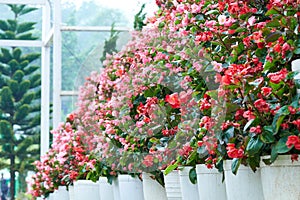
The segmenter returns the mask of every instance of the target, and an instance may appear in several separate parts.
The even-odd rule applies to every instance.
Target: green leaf
[[[277,134],[281,124],[283,121],[285,117],[285,116],[289,115],[289,113],[288,106],[286,105],[282,107],[277,111],[275,116],[274,117],[272,124],[273,130],[274,130],[276,131],[272,134],[275,135]]]
[[[20,59],[22,52],[20,48],[15,48],[13,51],[13,58],[19,62],[20,60]]]
[[[216,14],[220,13],[219,12],[218,10],[211,10],[207,12],[206,11],[205,15]]]
[[[34,37],[33,38],[32,33],[27,33],[19,35],[15,38],[18,40],[36,40],[37,38],[38,37]]]
[[[30,104],[31,102],[35,97],[35,93],[31,92],[26,94],[25,94],[22,99],[22,104]]]
[[[0,20],[0,29],[3,31],[7,31],[9,28],[7,22],[3,20]]]
[[[300,48],[295,48],[294,53],[294,54],[298,54],[296,55],[300,54]]]
[[[252,119],[248,121],[244,127],[243,131],[245,132],[254,121],[256,119]]]
[[[259,156],[255,156],[253,157],[249,157],[247,158],[247,162],[250,167],[253,171],[254,172],[256,171],[259,166],[260,162],[260,158]]]
[[[172,165],[170,165],[165,169],[164,174],[166,175],[173,171],[174,170],[178,167],[178,164],[176,163]]]
[[[9,26],[9,30],[13,32],[15,32],[17,27],[17,20],[8,19],[7,21]]]
[[[267,42],[273,42],[277,40],[278,40],[279,37],[282,36],[282,33],[278,31],[276,31],[271,33],[265,37],[265,42],[269,43]]]
[[[270,163],[272,163],[277,159],[278,155],[278,153],[275,147],[273,147],[271,151],[271,156]]]
[[[235,158],[232,160],[232,164],[231,167],[232,173],[236,175],[239,167],[241,163],[241,159]]]
[[[248,29],[243,27],[238,27],[240,28],[237,28],[235,32],[240,33],[240,32],[244,32],[248,31]]]
[[[0,139],[2,134],[2,136],[5,135],[10,135],[12,131],[12,127],[10,123],[9,122],[5,120],[1,120],[0,123]]]
[[[250,155],[254,155],[258,153],[260,151],[264,144],[259,138],[260,137],[252,137],[248,143],[246,148],[246,152]]]
[[[20,83],[22,80],[24,76],[24,75],[23,71],[19,70],[18,70],[13,74],[12,79],[13,79]]]
[[[1,109],[8,112],[12,110],[14,107],[12,92],[9,87],[5,86],[6,87],[3,87],[0,93],[0,99],[1,99],[0,103]]]
[[[265,15],[267,16],[277,14],[279,14],[279,12],[273,8],[269,10],[268,10]]]
[[[263,131],[261,135],[259,135],[259,136],[261,140],[262,141],[267,144],[275,142],[275,138],[273,134],[273,130],[272,126],[265,126],[264,128],[263,126]]]
[[[267,23],[266,26],[269,27],[280,27],[281,25],[278,19],[273,19],[273,20]]]
[[[17,28],[17,34],[26,32],[34,29],[34,25],[37,23],[33,22],[25,22],[20,24],[19,24]]]
[[[208,152],[205,146],[201,146],[203,147],[198,147],[197,152],[199,154],[199,158],[205,158],[208,154]]]
[[[196,170],[197,169],[193,168],[189,171],[189,178],[192,183],[195,184],[197,183],[197,175]]]
[[[276,152],[277,153],[281,154],[289,152],[292,148],[293,147],[289,148],[287,147],[286,143],[288,139],[288,136],[287,136],[280,138],[280,139],[277,143],[274,148],[275,148]]]
[[[26,8],[22,9],[20,13],[18,14],[23,15],[24,15],[33,11],[38,10],[38,8],[29,7],[31,8]]]
[[[28,75],[32,73],[41,67],[39,66],[31,66],[27,68],[24,70],[25,75]]]

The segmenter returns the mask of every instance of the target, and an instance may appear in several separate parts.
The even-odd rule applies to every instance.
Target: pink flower
[[[222,73],[223,68],[221,63],[217,63],[216,61],[213,61],[212,64],[214,68],[214,70],[220,73],[221,71]]]
[[[243,114],[243,117],[247,119],[248,120],[255,119],[256,117],[253,113],[252,111],[248,110],[249,111],[245,111]]]
[[[249,25],[252,26],[253,26],[256,21],[255,16],[251,16],[248,20]]]
[[[147,155],[144,157],[143,164],[147,167],[151,167],[153,164],[153,160],[154,160],[152,155]]]
[[[191,6],[192,11],[190,12],[195,13],[199,13],[201,9],[201,6],[194,3],[194,4],[191,5]]]

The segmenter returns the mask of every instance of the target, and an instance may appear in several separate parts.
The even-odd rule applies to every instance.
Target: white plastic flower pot
[[[293,78],[296,80],[300,80],[300,59],[298,59],[293,61],[292,62],[292,71],[297,72],[299,72],[298,75],[297,75]],[[298,94],[300,94],[300,88],[298,88],[297,91]]]
[[[105,177],[100,177],[99,180],[99,191],[100,199],[103,200],[114,200],[113,187],[112,185],[107,182],[107,178]]]
[[[142,200],[144,199],[143,194],[143,186],[142,181],[138,178],[136,177],[134,178],[129,175],[119,175],[118,177],[119,195],[120,199],[114,199],[117,200]]]
[[[243,200],[264,200],[263,195],[261,180],[260,169],[259,169],[254,173],[250,168],[243,165],[240,165],[236,175],[233,174],[231,168],[232,161],[230,160],[226,160],[224,164],[225,180],[226,189],[227,197],[228,200],[241,199],[239,198],[243,197]]]
[[[266,165],[261,160],[261,176],[263,191],[264,196],[265,200],[287,200],[300,199],[300,192],[299,188],[300,182],[300,161],[296,161],[292,162],[291,159],[291,155],[280,155],[275,162],[270,165],[271,166]],[[263,157],[264,160],[267,157]]]
[[[89,180],[79,180],[74,182],[74,200],[81,200],[89,198],[87,199],[91,200],[98,200],[100,199],[99,192],[99,185],[97,181],[96,183]]]
[[[201,165],[196,165],[197,181],[199,196],[200,200],[227,200],[225,183],[222,182],[222,174],[218,172],[218,170],[214,168],[215,169],[209,169],[203,164],[204,165],[200,164]],[[233,199],[227,199],[230,200],[235,200]]]
[[[121,199],[120,194],[119,183],[118,178],[115,178],[112,182],[113,190],[113,194],[114,200],[119,200]]]
[[[167,197],[166,192],[164,187],[155,180],[153,180],[150,176],[150,174],[143,172],[142,176],[143,180],[143,184],[144,200],[167,200]]]
[[[189,175],[189,173],[192,168],[193,167],[184,167],[183,169],[179,171],[180,181],[182,195],[182,199],[185,200],[191,200],[191,199],[195,200],[199,200],[199,197],[198,188],[197,184],[193,184],[190,180]]]
[[[54,200],[54,193],[50,193],[48,197],[45,199],[50,200]],[[39,197],[38,196],[37,200],[42,200],[45,198]]]
[[[74,190],[74,186],[72,185],[71,184],[68,188],[69,196],[69,200],[74,200],[75,198]]]
[[[182,200],[182,195],[180,181],[179,175],[179,171],[177,170],[175,170],[166,175],[164,175],[165,189],[166,189],[167,199],[170,200]]]
[[[53,200],[69,200],[69,194],[66,188],[66,186],[60,186],[59,185],[58,190],[56,190],[53,194]],[[50,195],[50,199],[52,198]]]

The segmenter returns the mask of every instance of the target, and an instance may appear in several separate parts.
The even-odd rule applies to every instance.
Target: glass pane
[[[77,91],[79,86],[83,84],[87,76],[89,76],[92,71],[100,71],[102,64],[100,60],[102,56],[105,39],[109,39],[110,33],[104,32],[63,32],[62,55],[62,90]],[[120,50],[122,47],[128,40],[130,38],[129,33],[120,33],[119,38],[117,44],[117,50]]]
[[[33,32],[33,35],[39,38],[41,38],[42,22],[42,10],[40,6],[29,6],[29,5],[26,7],[35,7],[38,9],[36,10],[21,16],[17,19],[19,20],[18,23],[27,22],[34,22],[36,23],[35,28],[32,32]],[[9,6],[5,4],[0,4],[0,20],[14,19],[14,15]]]
[[[62,96],[61,101],[62,99],[61,107],[62,111],[61,116],[61,121],[65,121],[68,114],[69,114],[76,109],[75,105],[76,107],[77,96]]]
[[[123,26],[132,28],[133,26],[134,16],[140,9],[143,3],[146,3],[146,12],[152,14],[156,7],[155,0],[125,0],[127,1],[119,0],[109,0],[111,1],[103,0],[96,0],[92,1],[76,0],[77,1],[69,0],[62,0],[62,9],[63,23],[68,25],[89,26],[110,26],[114,21],[117,26]]]

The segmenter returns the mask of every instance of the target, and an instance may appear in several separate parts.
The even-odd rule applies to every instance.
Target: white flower
[[[224,15],[219,15],[218,17],[218,21],[220,25],[223,25],[226,21],[226,16]]]

